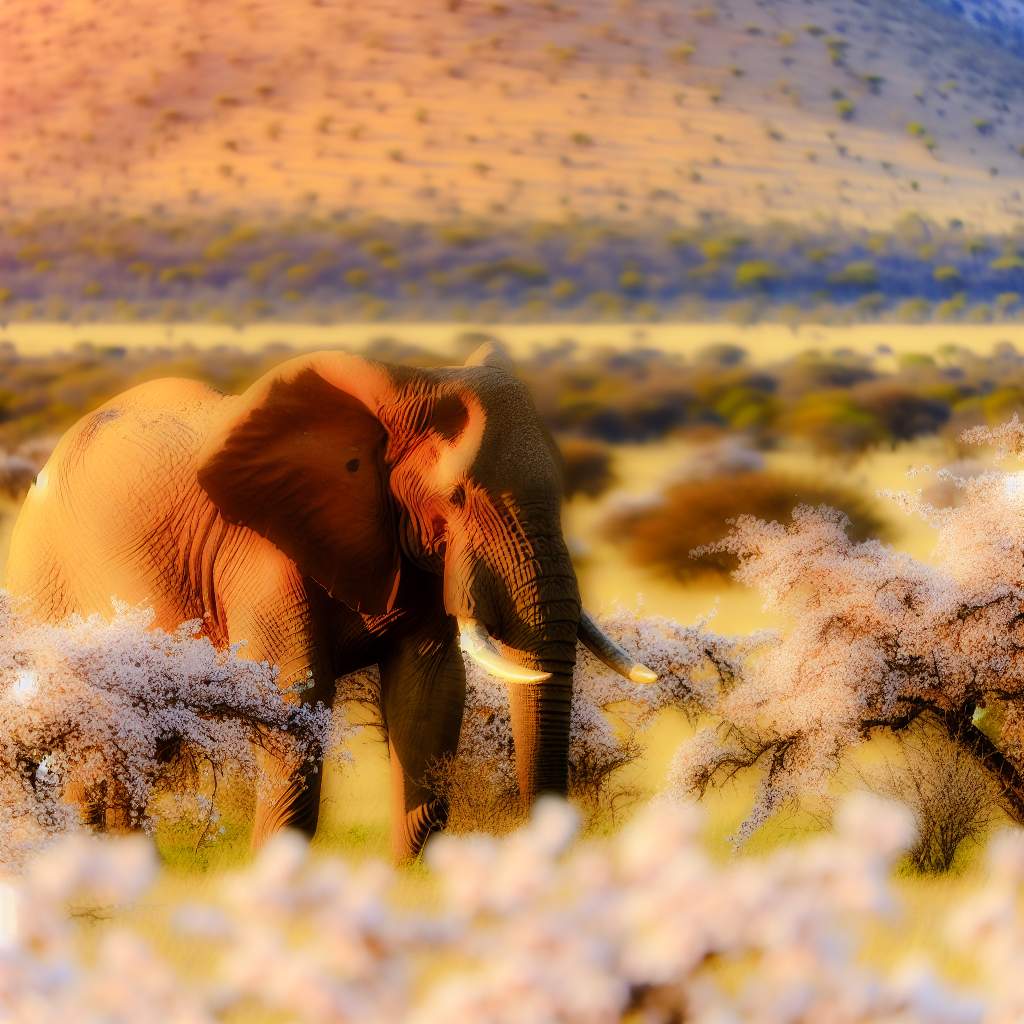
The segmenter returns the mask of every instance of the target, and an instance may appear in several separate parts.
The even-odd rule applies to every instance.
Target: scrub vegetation
[[[735,321],[854,322],[869,320],[998,322],[1019,315],[1024,289],[1024,232],[977,232],[955,218],[941,225],[910,213],[888,230],[776,223],[754,226],[714,216],[691,226],[669,222],[622,223],[597,219],[507,223],[487,217],[436,222],[375,218],[339,211],[334,214],[270,214],[254,219],[237,214],[175,216],[154,214],[124,218],[45,213],[0,222],[0,319],[19,321],[202,321],[232,325],[278,320],[307,322],[399,320],[544,321],[698,319]]]

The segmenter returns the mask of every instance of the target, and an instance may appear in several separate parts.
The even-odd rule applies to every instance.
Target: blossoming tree
[[[960,502],[945,508],[930,507],[918,494],[891,495],[908,511],[924,518],[938,532],[934,564],[926,564],[877,541],[852,542],[844,515],[831,509],[801,507],[787,526],[741,516],[715,548],[738,557],[737,580],[759,589],[768,607],[785,615],[789,625],[775,636],[765,636],[737,675],[718,677],[712,690],[692,694],[714,718],[677,756],[673,775],[681,789],[697,791],[747,768],[761,767],[760,786],[753,809],[738,834],[743,839],[784,803],[806,793],[823,792],[842,755],[856,742],[880,730],[899,732],[921,721],[936,723],[953,740],[968,750],[998,781],[1007,808],[1016,819],[1024,816],[1024,477],[1003,468],[968,477],[941,474],[962,493]],[[1024,454],[1024,425],[1016,418],[996,430],[976,429],[963,436],[966,442],[994,445],[1003,456]],[[1001,712],[981,720],[993,705]]]

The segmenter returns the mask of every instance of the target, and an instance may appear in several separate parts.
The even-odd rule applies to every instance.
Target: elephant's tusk
[[[643,684],[654,683],[659,678],[653,671],[635,660],[618,644],[606,635],[587,612],[582,611],[578,635],[580,641],[592,654],[609,667],[634,683]]]
[[[476,620],[459,618],[460,645],[462,650],[488,672],[506,681],[522,683],[534,683],[541,682],[549,678],[551,673],[529,669],[517,664],[500,653],[484,626]]]

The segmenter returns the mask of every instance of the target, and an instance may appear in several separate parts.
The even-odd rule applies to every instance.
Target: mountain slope
[[[994,44],[962,14],[918,0],[726,0],[718,3],[660,0],[441,0],[276,4],[268,0],[213,5],[200,0],[169,0],[157,5],[116,5],[110,0],[7,0],[0,12],[0,210],[73,205],[133,211],[159,204],[199,212],[225,207],[294,206],[357,210],[418,219],[483,214],[522,220],[581,216],[689,221],[710,210],[749,220],[823,218],[884,227],[909,209],[997,230],[1023,215],[1024,60]]]

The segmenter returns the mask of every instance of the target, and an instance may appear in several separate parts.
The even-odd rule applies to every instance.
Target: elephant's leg
[[[383,715],[388,735],[392,782],[392,850],[397,861],[407,860],[417,856],[430,834],[444,827],[448,814],[447,801],[430,786],[430,770],[441,759],[456,754],[465,700],[465,672],[452,621],[446,617],[425,625],[393,644],[388,654],[380,663]]]
[[[334,674],[331,668],[324,619],[313,596],[293,585],[255,604],[246,613],[228,618],[231,642],[247,641],[240,653],[245,657],[279,666],[281,686],[309,682],[300,696],[303,703],[321,702],[329,706],[333,700]],[[311,759],[292,754],[274,753],[261,748],[255,752],[261,776],[257,790],[251,846],[258,849],[271,835],[284,828],[295,828],[311,838],[317,827],[322,777],[322,756]]]

